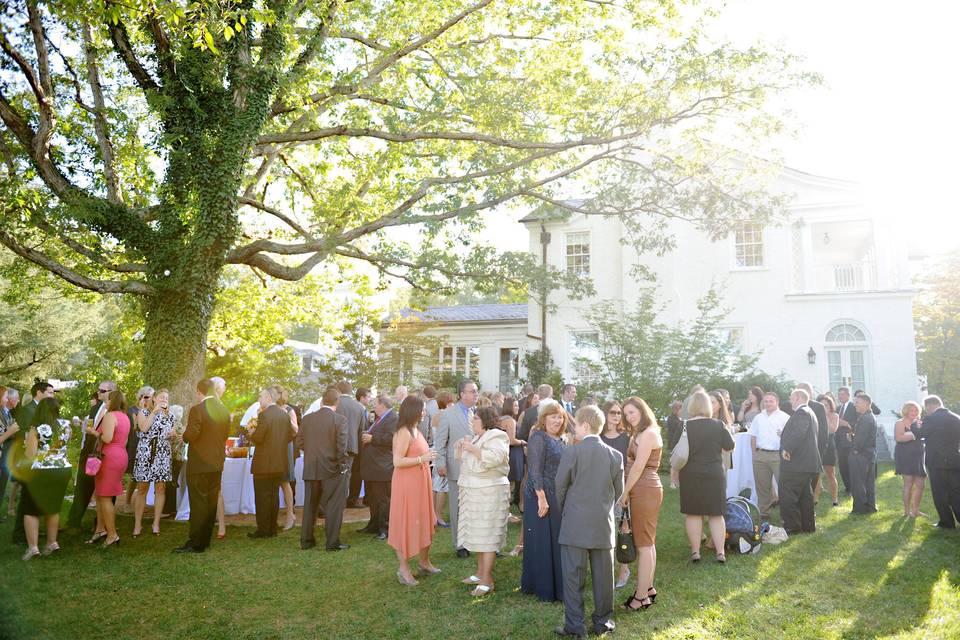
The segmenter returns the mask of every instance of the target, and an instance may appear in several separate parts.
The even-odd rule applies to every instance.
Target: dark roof
[[[422,311],[404,309],[400,311],[400,318],[416,317],[422,320],[443,323],[481,322],[527,321],[528,304],[483,304],[481,305],[466,305],[446,307],[430,307]]]
[[[551,204],[548,204],[537,208],[526,216],[521,218],[519,222],[523,223],[534,222],[549,219],[561,218],[571,214],[571,212]],[[576,208],[582,207],[588,201],[585,199],[566,199],[559,201],[564,204]]]

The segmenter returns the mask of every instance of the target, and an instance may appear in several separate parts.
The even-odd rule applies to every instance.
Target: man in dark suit
[[[534,392],[534,388],[531,382],[526,382],[523,386],[519,394],[519,397],[517,401],[518,411],[522,415],[529,406],[530,397]]]
[[[577,390],[575,385],[567,383],[563,386],[561,394],[561,404],[568,414],[571,420],[572,420],[577,409],[576,400]]]
[[[597,406],[586,406],[576,412],[575,431],[580,444],[565,449],[557,470],[556,491],[558,506],[563,518],[558,537],[563,575],[564,625],[555,630],[556,635],[582,637],[586,635],[583,598],[588,563],[592,577],[594,604],[591,629],[598,635],[613,631],[614,561],[615,532],[614,505],[622,496],[624,485],[622,454],[601,442],[599,435],[604,423],[604,416]]]
[[[277,519],[279,511],[279,488],[282,478],[288,471],[287,446],[294,436],[290,415],[276,404],[280,395],[276,387],[270,387],[261,391],[259,398],[260,408],[256,425],[250,432],[250,440],[256,446],[251,466],[253,478],[257,530],[248,534],[248,538],[265,538],[277,536]]]
[[[947,410],[938,396],[930,395],[924,401],[924,406],[927,416],[923,421],[919,436],[926,442],[926,454],[925,459],[933,500],[939,516],[936,527],[944,529],[955,529],[960,518],[960,416]]]
[[[816,418],[817,423],[816,436],[819,455],[822,463],[829,441],[830,436],[826,413],[824,405],[815,399],[813,388],[811,384],[805,382],[797,385],[797,387],[806,391],[810,399],[807,405],[813,412]],[[813,492],[814,504],[817,502],[821,488],[820,479],[820,473],[818,472],[817,476],[811,479],[811,483]]]
[[[531,429],[537,424],[539,403],[547,399],[552,398],[553,389],[551,385],[547,384],[541,384],[536,391],[537,403],[535,404],[528,403],[528,407],[522,415],[520,425],[517,432],[517,438],[525,441],[529,440]]]
[[[361,506],[360,495],[363,481],[361,469],[362,449],[362,445],[358,443],[358,453],[353,457],[350,475],[349,490],[347,504],[347,508],[357,508]],[[356,400],[364,410],[364,416],[360,435],[369,428],[371,424],[370,417],[370,410],[371,392],[369,388],[359,387],[354,395]]]
[[[81,446],[79,455],[73,500],[68,518],[68,527],[82,530],[82,521],[94,492],[95,484],[95,478],[85,474],[85,468],[88,457],[92,453],[98,439],[91,435],[91,431],[97,428],[105,415],[107,407],[106,401],[110,392],[116,389],[116,382],[108,380],[99,382],[96,393],[97,402],[91,409],[85,422],[85,429],[82,435]],[[137,427],[131,422],[131,431]],[[129,437],[134,437],[133,432]]]
[[[671,414],[667,420],[667,432],[668,436],[667,445],[667,450],[671,452],[679,440],[683,426],[683,421],[680,416],[683,405],[682,401],[676,400],[671,405]]]
[[[837,465],[843,482],[845,493],[850,494],[852,484],[850,479],[849,462],[849,455],[852,448],[852,432],[858,417],[855,403],[851,398],[849,387],[839,387],[838,394],[838,413],[839,419],[838,423],[839,429],[833,436],[836,444],[838,461]]]
[[[793,413],[784,426],[780,439],[780,450],[781,454],[779,487],[780,511],[784,529],[789,533],[814,532],[816,528],[813,494],[813,480],[818,479],[822,469],[817,440],[818,423],[815,413],[809,406],[810,396],[804,388],[797,388],[791,394],[790,399]]]
[[[359,454],[361,433],[367,428],[367,408],[356,399],[350,382],[344,380],[339,382],[336,386],[339,393],[339,398],[336,404],[327,406],[336,406],[336,413],[345,419],[348,440],[347,445],[347,452],[349,468],[345,477],[344,490],[347,494],[347,503],[352,497],[354,504],[358,500],[360,487],[358,481],[356,494],[352,490],[352,471],[354,462]]]
[[[330,387],[324,391],[320,410],[305,416],[296,436],[296,446],[304,452],[303,477],[305,488],[305,498],[301,532],[301,549],[306,550],[316,547],[314,532],[318,508],[322,508],[325,518],[326,540],[326,550],[335,551],[347,549],[349,545],[341,544],[339,536],[347,495],[351,457],[349,453],[349,439],[347,419],[338,412],[338,403],[343,399],[337,387]]]
[[[392,399],[386,394],[380,394],[374,402],[374,412],[377,418],[369,430],[362,434],[363,450],[361,464],[361,472],[366,490],[366,503],[370,510],[370,522],[359,531],[377,535],[378,539],[385,540],[387,536],[391,483],[394,468],[393,464],[392,441],[397,429],[398,414],[392,407]]]
[[[183,439],[189,446],[186,470],[188,497],[190,506],[189,537],[184,545],[172,550],[176,553],[201,553],[207,549],[211,540],[220,492],[225,453],[225,443],[230,427],[230,413],[216,394],[214,381],[205,378],[199,381],[197,387],[197,402],[189,411]]]
[[[856,397],[856,406],[859,416],[855,426],[849,462],[852,487],[853,505],[852,513],[861,514],[871,514],[877,511],[875,496],[876,472],[876,448],[877,426],[875,417],[871,410],[873,405],[870,396],[864,393]]]
[[[9,455],[13,476],[21,482],[24,475],[29,471],[30,463],[26,458],[25,445],[25,439],[39,403],[43,398],[54,398],[55,389],[48,381],[37,381],[31,388],[31,400],[20,405],[14,413],[15,420],[19,427],[19,431],[9,440]],[[17,503],[14,527],[12,537],[14,543],[21,544],[26,542],[22,507],[23,497],[23,490]]]

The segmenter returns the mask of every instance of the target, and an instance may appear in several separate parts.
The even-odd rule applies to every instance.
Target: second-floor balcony
[[[868,291],[877,289],[877,266],[874,260],[867,258],[857,261],[815,265],[813,269],[813,287],[815,291],[824,292],[845,292]]]

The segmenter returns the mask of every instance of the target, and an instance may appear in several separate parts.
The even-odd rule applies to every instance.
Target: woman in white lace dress
[[[173,430],[175,419],[169,408],[169,393],[165,388],[155,392],[151,409],[143,409],[137,419],[137,428],[140,434],[134,467],[133,478],[137,485],[137,494],[135,500],[135,521],[133,533],[134,539],[142,533],[142,519],[146,504],[146,498],[150,483],[154,483],[154,515],[152,531],[155,536],[159,535],[159,524],[165,501],[166,483],[172,481],[172,457],[171,438],[175,437]]]

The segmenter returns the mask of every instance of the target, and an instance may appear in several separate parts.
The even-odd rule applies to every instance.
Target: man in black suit
[[[955,529],[960,518],[960,416],[947,410],[938,396],[930,395],[924,401],[924,406],[927,416],[923,421],[919,436],[926,442],[926,465],[930,481],[931,492],[939,518],[936,527],[946,529]]]
[[[339,398],[336,407],[336,413],[344,418],[347,426],[347,452],[349,468],[345,477],[344,489],[347,493],[347,503],[352,498],[355,504],[359,498],[360,478],[356,484],[356,493],[352,490],[354,485],[352,476],[354,463],[359,454],[361,433],[367,428],[367,408],[355,398],[351,383],[345,380],[337,383],[336,387],[339,393]]]
[[[335,551],[347,549],[349,545],[341,544],[339,536],[347,495],[351,458],[349,450],[348,420],[337,411],[341,396],[337,387],[329,387],[324,391],[320,410],[305,416],[296,435],[296,446],[304,452],[303,477],[305,485],[305,498],[301,532],[301,549],[306,550],[316,547],[314,532],[318,508],[322,508],[325,518],[326,540],[326,550]]]
[[[290,415],[276,404],[280,395],[276,387],[270,387],[261,391],[259,398],[260,408],[256,425],[250,432],[250,440],[256,446],[251,466],[253,478],[257,530],[248,534],[248,538],[263,538],[277,536],[277,521],[279,510],[279,486],[282,479],[288,471],[287,446],[294,436]]]
[[[852,484],[850,479],[849,462],[849,455],[852,448],[852,432],[858,417],[855,403],[851,398],[849,386],[839,387],[838,394],[838,431],[834,434],[834,438],[837,450],[838,466],[844,488],[845,493],[850,494]]]
[[[567,412],[572,420],[577,409],[576,400],[577,390],[575,385],[567,383],[563,386],[561,394],[561,404]]]
[[[811,384],[805,382],[797,385],[797,388],[802,389],[807,392],[810,399],[807,405],[813,412],[816,418],[817,423],[816,436],[819,455],[822,463],[827,447],[830,436],[826,413],[824,405],[815,399],[813,388]],[[820,474],[818,471],[817,477],[812,478],[811,482],[815,504],[817,503],[821,489],[820,478]]]
[[[48,381],[37,381],[31,388],[31,400],[20,405],[14,415],[19,431],[10,439],[8,456],[14,478],[23,483],[23,476],[29,471],[30,463],[26,458],[25,445],[26,434],[30,431],[30,426],[40,400],[54,397],[54,388]],[[15,520],[12,537],[14,543],[21,544],[26,542],[22,507],[23,497],[22,489],[17,502]]]
[[[791,393],[790,400],[794,411],[784,426],[780,439],[780,449],[781,453],[779,491],[781,518],[787,533],[814,532],[816,528],[813,494],[813,480],[818,478],[822,469],[817,440],[818,423],[814,412],[808,405],[810,398],[808,392],[802,388],[797,388]]]
[[[856,406],[859,416],[855,426],[849,462],[852,487],[853,505],[852,513],[861,514],[871,514],[877,511],[875,496],[876,472],[876,448],[877,426],[875,417],[871,410],[872,400],[869,395],[864,393],[856,397]]]
[[[374,412],[377,418],[369,430],[362,434],[363,450],[361,464],[361,471],[366,491],[366,502],[370,509],[370,522],[360,531],[377,535],[380,540],[387,539],[387,525],[389,513],[390,494],[393,469],[392,441],[397,429],[398,414],[392,407],[392,400],[387,394],[380,394],[374,402]]]
[[[667,450],[671,452],[679,440],[683,426],[683,421],[680,416],[683,405],[682,401],[676,400],[671,405],[671,414],[667,419],[667,432],[668,436],[667,445]]]
[[[537,424],[539,403],[547,399],[552,398],[553,389],[551,385],[547,384],[541,384],[535,393],[537,400],[537,404],[532,404],[528,401],[528,407],[522,415],[520,425],[517,431],[517,438],[525,441],[529,440],[531,429]]]
[[[517,401],[518,411],[522,415],[529,406],[529,402],[531,395],[535,392],[532,383],[528,382],[523,385]]]
[[[216,394],[214,381],[205,378],[199,381],[197,387],[197,404],[190,408],[183,439],[189,446],[186,470],[188,497],[190,506],[189,537],[184,545],[175,549],[175,553],[200,553],[206,550],[211,540],[220,492],[225,453],[225,443],[230,427],[230,413]]]

